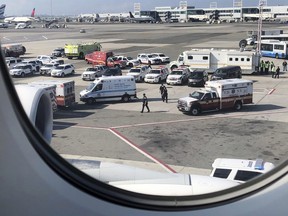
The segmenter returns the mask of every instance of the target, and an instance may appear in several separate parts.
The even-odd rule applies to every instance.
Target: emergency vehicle
[[[75,82],[71,80],[44,80],[40,81],[37,81],[29,83],[35,85],[40,85],[47,86],[56,85],[56,98],[57,106],[60,107],[65,107],[73,105],[75,102]]]
[[[216,159],[215,159],[212,165],[212,171],[210,175],[212,177],[223,178],[228,180],[235,181],[241,183],[245,182],[252,179],[253,178],[258,176],[271,170],[275,167],[273,163],[267,162],[266,163],[263,159],[249,160],[238,159],[222,158],[218,158]]]
[[[192,93],[187,97],[179,98],[177,106],[178,110],[184,112],[189,113],[193,115],[197,115],[203,111],[216,110],[220,110],[224,109],[233,108],[236,110],[241,110],[243,104],[251,104],[253,100],[253,82],[249,80],[237,79],[229,79],[225,80],[207,81],[204,89],[197,90]]]
[[[65,44],[64,51],[65,49],[65,54],[69,60],[75,57],[79,59],[84,59],[86,54],[87,54],[91,53],[95,51],[99,51],[101,50],[101,46],[100,43],[95,42],[91,42],[89,43],[71,44]]]
[[[154,68],[149,71],[150,72],[146,74],[144,78],[144,81],[147,83],[161,83],[162,81],[166,81],[167,77],[169,73],[169,72],[168,68],[164,67],[157,67],[159,68]]]
[[[125,60],[118,59],[118,57],[113,55],[115,54],[114,53],[110,51],[109,52],[99,51],[95,51],[95,52],[85,55],[85,59],[87,63],[87,64],[100,65],[104,65],[110,67],[114,67],[125,68],[127,65],[127,61]]]
[[[97,102],[104,101],[120,101],[127,102],[131,100],[131,97],[136,98],[137,98],[136,91],[136,85],[135,78],[132,76],[110,76],[106,77],[102,77],[96,78],[94,82],[89,85],[86,89],[81,91],[80,94],[80,101],[90,104]]]
[[[209,73],[214,72],[217,68],[229,66],[240,66],[242,70],[242,74],[250,74],[257,73],[259,69],[260,61],[260,56],[255,53],[256,52],[250,51],[231,50],[223,49],[194,49],[186,51],[182,52],[176,61],[171,62],[169,66],[170,66],[171,70],[180,66],[185,65],[190,67],[190,69],[205,69]]]

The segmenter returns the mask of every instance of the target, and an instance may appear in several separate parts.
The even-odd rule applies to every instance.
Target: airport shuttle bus
[[[261,54],[263,57],[267,57],[278,58],[286,59],[288,55],[288,43],[284,41],[274,40],[262,40],[261,43]]]

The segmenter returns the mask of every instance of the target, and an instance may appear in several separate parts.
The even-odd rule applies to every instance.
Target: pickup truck
[[[228,80],[207,81],[204,89],[200,89],[190,93],[188,97],[179,98],[177,107],[179,111],[189,113],[193,115],[198,115],[203,111],[216,110],[220,110],[229,108],[233,108],[236,110],[241,110],[243,104],[251,104],[253,99],[253,82],[249,80],[235,79],[226,79]]]

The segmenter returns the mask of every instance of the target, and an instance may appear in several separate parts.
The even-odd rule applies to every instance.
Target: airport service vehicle
[[[42,62],[42,64],[46,64],[52,62],[52,61],[58,59],[54,56],[44,55],[38,55],[37,57],[37,61],[38,60]]]
[[[261,52],[261,56],[266,57],[270,57],[278,59],[280,58],[283,59],[287,59],[288,57],[288,41],[270,40],[261,40],[261,49],[260,47]],[[254,42],[256,43],[255,46],[257,46],[258,41]]]
[[[128,71],[127,75],[130,75],[134,77],[136,82],[143,82],[146,74],[150,72],[151,68],[147,65],[142,65],[144,66],[140,66],[132,68]]]
[[[7,57],[19,57],[20,55],[24,55],[26,52],[26,48],[21,44],[2,44],[1,47],[3,52],[6,58]]]
[[[97,102],[104,101],[120,101],[127,102],[131,100],[131,97],[136,98],[137,98],[136,91],[136,84],[135,80],[133,76],[113,76],[109,77],[102,77],[96,78],[94,82],[89,85],[86,89],[81,91],[80,94],[80,101],[90,104]]]
[[[155,56],[161,60],[160,64],[161,63],[170,63],[170,58],[164,54],[162,53],[150,53],[154,56]]]
[[[203,70],[198,69],[194,70],[189,74],[188,79],[188,86],[191,87],[197,86],[204,87],[206,82],[210,79],[209,78],[208,73],[204,70]]]
[[[126,61],[127,62],[126,65],[128,67],[135,67],[140,65],[140,61],[131,57],[119,56],[115,56],[119,59],[118,60]]]
[[[76,58],[80,59],[84,59],[86,55],[95,51],[99,51],[101,50],[101,46],[100,43],[95,42],[92,42],[88,43],[70,44],[65,44],[65,48],[64,46],[65,52],[65,56],[69,59]]]
[[[13,76],[19,76],[24,77],[28,75],[32,75],[33,73],[33,69],[31,65],[29,64],[21,64],[21,63],[16,65],[11,69],[10,70],[10,75]]]
[[[144,80],[147,83],[162,83],[160,82],[165,81],[169,73],[168,68],[164,67],[158,67],[160,68],[151,69],[148,74],[145,75]]]
[[[118,60],[116,56],[114,56],[114,53],[109,51],[110,52],[99,51],[95,51],[95,52],[85,55],[85,59],[88,64],[99,65],[105,65],[109,67],[114,67],[125,68],[127,63],[127,61],[122,60]]]
[[[58,66],[60,65],[57,63],[46,63],[48,64],[43,64],[45,65],[41,66],[40,71],[40,75],[49,75],[50,77],[52,69],[54,69]]]
[[[5,59],[7,67],[10,69],[14,67],[16,65],[22,62],[22,59],[20,58],[10,57],[6,57]]]
[[[141,64],[148,64],[152,65],[159,64],[161,63],[161,59],[159,58],[155,55],[149,54],[145,54],[145,53],[143,54],[138,54],[137,56],[137,60],[139,60]]]
[[[213,168],[211,173],[210,176],[213,177],[221,178],[242,183],[247,181],[271,170],[275,167],[273,163],[267,162],[266,162],[262,159],[250,160],[238,159],[222,158],[218,158],[216,159],[215,159],[212,165]]]
[[[52,52],[51,55],[57,57],[61,57],[65,56],[65,49],[62,47],[57,47],[59,48],[55,48]]]
[[[190,74],[190,71],[188,67],[178,67],[180,68],[175,68],[175,69],[171,71],[167,77],[166,82],[169,85],[184,85],[182,84],[187,83],[189,74]]]
[[[86,69],[82,74],[81,76],[82,80],[88,80],[92,81],[95,80],[96,77],[101,77],[103,74],[108,68],[107,66],[103,65],[95,65],[94,67],[90,67],[86,68]]]
[[[54,77],[63,77],[67,75],[71,75],[75,73],[75,69],[73,65],[71,64],[62,64],[64,65],[59,65],[53,69],[51,71],[51,76]]]
[[[242,74],[251,74],[259,72],[260,60],[260,56],[255,53],[256,52],[250,51],[231,50],[223,49],[193,49],[191,50],[185,51],[181,53],[176,61],[171,62],[169,66],[170,66],[171,70],[180,66],[183,65],[189,66],[190,69],[205,69],[208,73],[212,73],[218,68],[226,66],[240,66],[242,70]]]
[[[238,111],[241,110],[244,104],[252,104],[253,98],[253,82],[249,80],[235,79],[229,79],[225,80],[207,81],[204,89],[197,90],[192,93],[187,97],[179,98],[177,106],[178,110],[185,113],[189,113],[193,115],[197,115],[204,111],[219,110],[233,108]]]
[[[75,82],[72,80],[38,80],[40,81],[35,81],[28,84],[32,85],[36,85],[43,86],[44,89],[48,88],[52,86],[56,86],[56,94],[55,92],[56,98],[56,102],[58,107],[67,107],[73,105],[75,102]]]

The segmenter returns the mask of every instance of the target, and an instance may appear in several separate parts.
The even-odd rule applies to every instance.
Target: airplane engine
[[[51,143],[53,124],[53,116],[52,105],[51,101],[50,96],[47,91],[40,87],[31,86],[27,85],[15,85],[16,90],[18,94],[18,96],[27,115],[33,124],[48,143]]]

